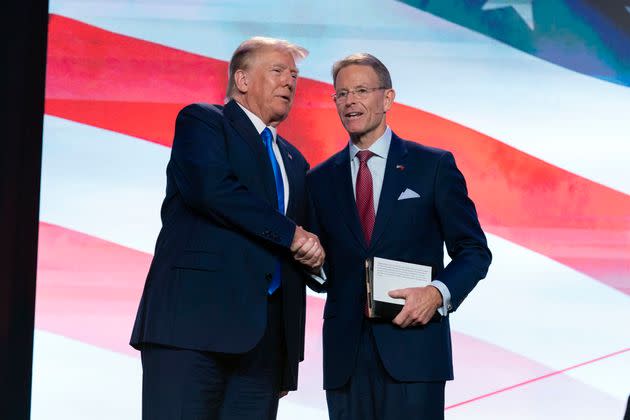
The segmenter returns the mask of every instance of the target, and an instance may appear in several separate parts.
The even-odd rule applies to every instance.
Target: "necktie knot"
[[[363,151],[359,151],[356,156],[358,157],[359,161],[361,164],[366,163],[373,155],[374,157],[374,153],[369,150],[361,150]]]
[[[268,127],[264,127],[266,128],[261,132],[261,136],[265,145],[266,146],[267,146],[272,143],[273,139],[273,136],[270,129]]]

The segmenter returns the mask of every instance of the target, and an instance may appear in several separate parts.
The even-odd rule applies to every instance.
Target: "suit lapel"
[[[347,146],[342,151],[337,154],[332,175],[331,189],[333,190],[337,201],[339,210],[343,213],[342,218],[347,224],[350,230],[363,248],[367,250],[367,247],[360,223],[353,190],[349,154],[349,147]]]
[[[277,199],[274,174],[267,153],[260,135],[251,121],[244,112],[234,100],[230,100],[224,107],[224,115],[242,138],[251,148],[259,169],[259,173],[264,174],[262,181],[267,199],[272,203],[277,203]]]
[[[392,133],[392,138],[388,155],[382,188],[372,236],[370,249],[376,244],[384,231],[398,197],[405,186],[404,177],[404,171],[399,168],[404,167],[407,151],[403,142],[399,137]]]

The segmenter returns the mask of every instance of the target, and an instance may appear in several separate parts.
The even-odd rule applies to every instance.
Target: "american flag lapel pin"
[[[405,166],[400,164],[397,164],[396,167],[397,170],[403,171],[405,170]]]

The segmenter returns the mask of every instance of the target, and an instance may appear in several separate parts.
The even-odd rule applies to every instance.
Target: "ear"
[[[395,98],[395,93],[394,89],[389,89],[385,91],[385,92],[383,100],[383,111],[385,112],[389,111],[394,102]]]
[[[249,87],[249,78],[247,72],[241,69],[238,69],[234,74],[234,82],[236,87],[240,93],[245,93],[248,91]]]

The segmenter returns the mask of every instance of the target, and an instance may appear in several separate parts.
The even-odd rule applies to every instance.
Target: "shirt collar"
[[[246,108],[238,102],[236,102],[242,110],[243,110],[255,127],[258,133],[261,134],[264,129],[267,128],[271,131],[273,137],[273,141],[276,141],[277,134],[277,130],[275,127],[267,126],[264,123],[258,116]]]
[[[387,159],[388,154],[392,136],[392,132],[389,126],[387,126],[385,131],[382,136],[377,139],[367,150],[369,150],[376,155],[384,159]],[[351,140],[349,143],[350,160],[354,159],[357,153],[362,150],[355,145]]]

